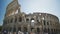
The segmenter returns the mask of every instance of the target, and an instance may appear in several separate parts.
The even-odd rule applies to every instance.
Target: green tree
[[[0,26],[0,32],[2,30],[2,26]]]

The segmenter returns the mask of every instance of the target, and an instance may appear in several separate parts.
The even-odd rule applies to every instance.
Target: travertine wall
[[[15,28],[16,31],[20,30],[24,32],[25,31],[31,32],[32,31],[32,32],[37,32],[37,29],[39,29],[40,32],[44,32],[46,30],[47,33],[49,30],[50,32],[57,32],[59,30],[60,31],[60,27],[59,27],[59,20],[58,17],[55,16],[56,15],[48,14],[48,13],[39,13],[37,12],[37,13],[33,13],[33,14],[25,14],[25,13],[20,12],[20,7],[17,1],[17,3],[15,8],[15,3],[14,2],[16,2],[16,1],[14,1],[8,5],[7,9],[6,9],[6,14],[5,15],[4,21],[3,21],[4,23],[3,23],[3,29],[7,29],[8,31],[13,31],[13,30]],[[18,10],[18,13],[17,14],[14,14],[9,16],[9,14],[11,14],[12,12],[16,12],[16,10]],[[14,6],[11,7],[11,8],[14,7],[14,9],[13,10],[9,9],[10,7],[9,6],[12,4],[12,5],[14,5]],[[8,9],[9,9],[9,10]]]

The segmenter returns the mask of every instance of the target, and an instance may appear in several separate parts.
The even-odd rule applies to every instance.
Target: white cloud
[[[59,16],[59,14],[58,14],[60,10],[57,9],[59,9],[58,5],[60,4],[57,4],[57,0],[26,0],[22,1],[24,0],[19,0],[19,4],[20,3],[22,7],[22,11],[26,13],[39,12],[49,13]]]

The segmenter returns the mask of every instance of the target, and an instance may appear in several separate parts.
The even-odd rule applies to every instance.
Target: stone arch
[[[9,30],[10,33],[12,31],[12,27],[10,27]]]
[[[29,22],[29,18],[26,18],[26,22]]]
[[[11,24],[13,22],[13,18],[11,18],[10,20]]]
[[[19,16],[19,22],[22,22],[22,18],[23,17]]]
[[[31,32],[33,32],[34,28],[32,26],[31,28]]]
[[[40,28],[39,27],[36,28],[38,33],[39,31],[40,33]]]
[[[27,27],[23,27],[23,32],[27,32],[28,31]]]
[[[34,20],[34,18],[31,18],[31,20]]]
[[[16,27],[13,27],[13,32],[16,32]]]
[[[15,22],[17,22],[17,17],[15,17]]]
[[[18,27],[18,31],[21,31],[21,27]]]

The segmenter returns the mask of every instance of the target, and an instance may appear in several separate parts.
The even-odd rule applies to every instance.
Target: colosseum
[[[43,33],[48,34],[58,34],[56,33],[60,32],[60,29],[59,20],[57,16],[47,13],[42,13],[38,12],[31,14],[26,14],[23,12],[21,12],[20,8],[21,10],[21,5],[19,5],[18,0],[14,0],[10,3],[9,3],[6,9],[6,11],[3,22],[3,27],[2,31],[6,31],[5,30],[10,33],[13,34],[17,34],[19,30],[20,31],[23,32],[25,34],[35,33],[36,34],[45,34]],[[8,33],[7,32],[7,34],[8,34]]]

